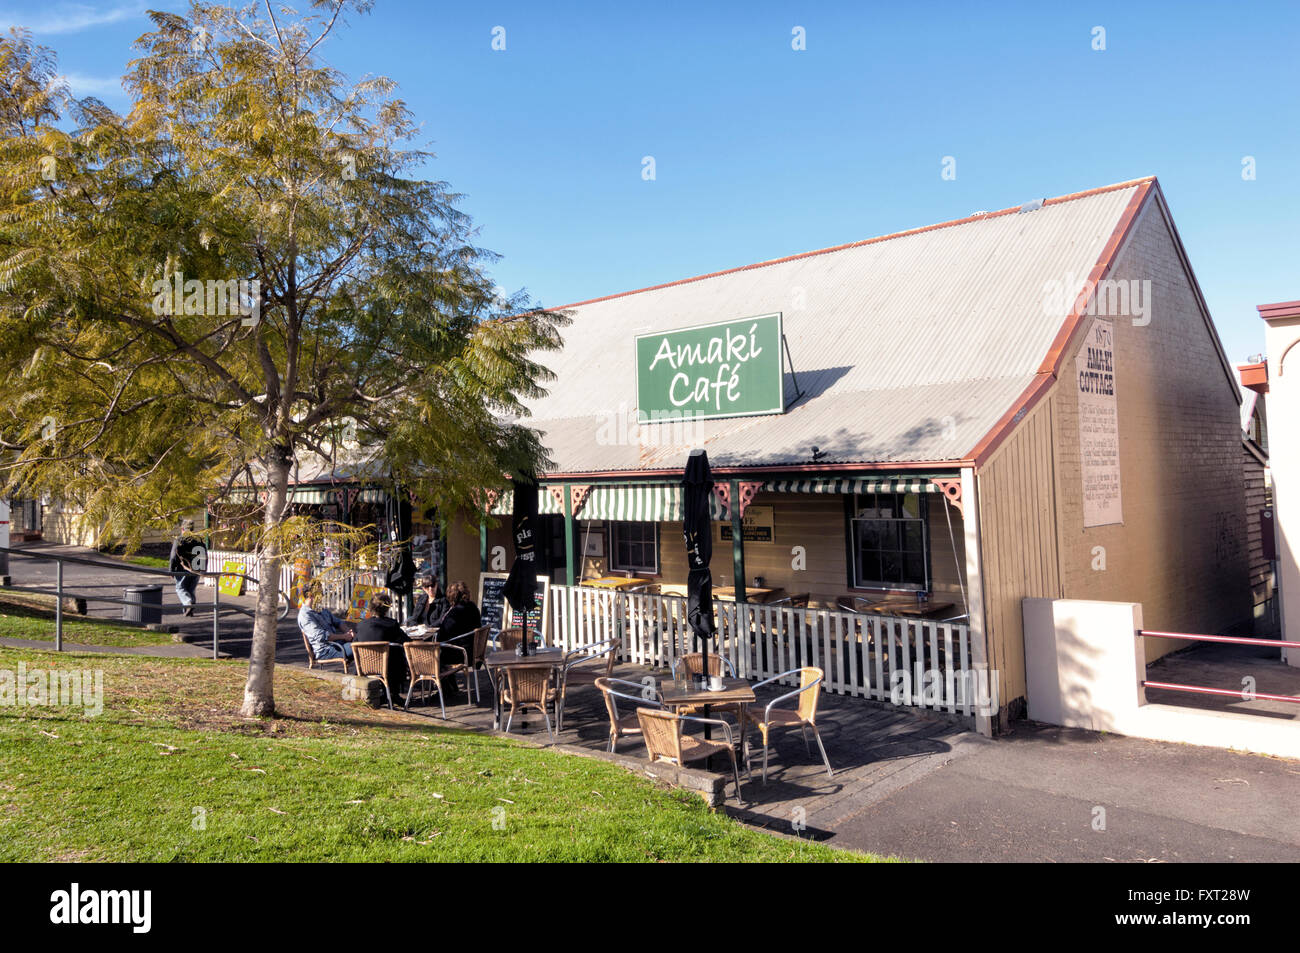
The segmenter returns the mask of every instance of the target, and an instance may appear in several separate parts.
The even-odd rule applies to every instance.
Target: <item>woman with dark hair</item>
[[[420,591],[415,600],[411,621],[413,625],[433,626],[444,616],[450,606],[448,601],[437,581],[431,576],[423,576],[417,582]]]
[[[448,588],[448,609],[436,623],[439,629],[438,640],[444,642],[472,632],[481,625],[481,616],[478,608],[469,596],[469,591],[464,582],[455,581]]]
[[[470,598],[467,586],[461,580],[450,584],[447,591],[449,607],[442,617],[435,623],[438,628],[437,641],[444,643],[448,642],[465,650],[467,658],[474,651],[470,636],[481,624],[481,616],[478,608]],[[450,705],[453,698],[459,699],[459,691],[454,677],[443,680],[443,687]],[[450,653],[459,661],[459,653]]]
[[[401,644],[411,640],[399,624],[389,616],[392,606],[391,597],[385,592],[380,591],[369,600],[369,612],[367,618],[357,624],[354,642],[384,642]],[[390,649],[388,657],[388,682],[396,693],[404,689],[407,677],[407,667],[403,651],[397,647]]]

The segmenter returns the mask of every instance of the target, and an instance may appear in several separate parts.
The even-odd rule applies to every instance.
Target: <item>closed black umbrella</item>
[[[709,641],[715,633],[710,563],[712,554],[712,537],[710,501],[714,485],[706,452],[702,450],[693,450],[688,459],[682,484],[683,530],[687,553],[688,576],[687,585],[687,606],[689,624],[704,653],[709,652]]]
[[[503,593],[511,607],[523,617],[523,634],[519,654],[527,656],[529,643],[528,614],[536,605],[536,579],[539,567],[537,548],[538,532],[538,485],[532,474],[524,474],[514,481],[512,526],[514,539],[514,558],[509,575],[503,587]]]

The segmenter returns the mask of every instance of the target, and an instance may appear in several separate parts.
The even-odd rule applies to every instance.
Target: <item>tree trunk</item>
[[[241,714],[246,717],[269,717],[275,714],[273,680],[278,623],[277,617],[278,587],[282,560],[279,544],[273,532],[285,507],[290,461],[289,453],[282,453],[270,462],[268,469],[268,495],[264,520],[268,534],[260,557],[258,574],[259,584],[249,668]]]

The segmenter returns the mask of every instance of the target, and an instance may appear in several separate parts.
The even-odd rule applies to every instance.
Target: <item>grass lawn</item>
[[[55,641],[55,615],[52,598],[43,598],[32,594],[0,592],[0,637]],[[65,643],[122,647],[170,644],[172,639],[170,634],[72,615],[65,611],[63,617],[63,635]]]
[[[123,561],[140,566],[159,569],[170,569],[170,563],[168,559],[157,557],[138,555],[123,557]]]
[[[441,727],[440,721],[339,701],[337,686],[287,668],[276,669],[277,719],[245,719],[236,715],[247,663],[54,653],[0,648],[0,670],[49,667],[103,670],[103,712],[88,719],[79,708],[0,706],[0,861],[90,860],[115,861],[861,861],[877,858],[765,835],[709,810],[697,796],[663,789],[612,764],[523,745],[519,742]]]

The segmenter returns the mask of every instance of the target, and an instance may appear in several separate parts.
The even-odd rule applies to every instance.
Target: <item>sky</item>
[[[349,76],[388,75],[423,125],[421,142],[437,154],[426,170],[464,196],[460,206],[481,226],[480,243],[502,256],[492,272],[505,291],[525,290],[546,308],[1155,174],[1161,185],[1229,359],[1239,363],[1265,349],[1256,304],[1300,299],[1300,3],[766,3],[452,3],[378,0],[370,14],[356,15],[322,47],[325,58]],[[23,25],[54,51],[74,91],[123,110],[130,104],[120,85],[136,37],[150,28],[143,3],[0,2],[0,26]],[[151,7],[183,13],[185,5],[157,0]]]

